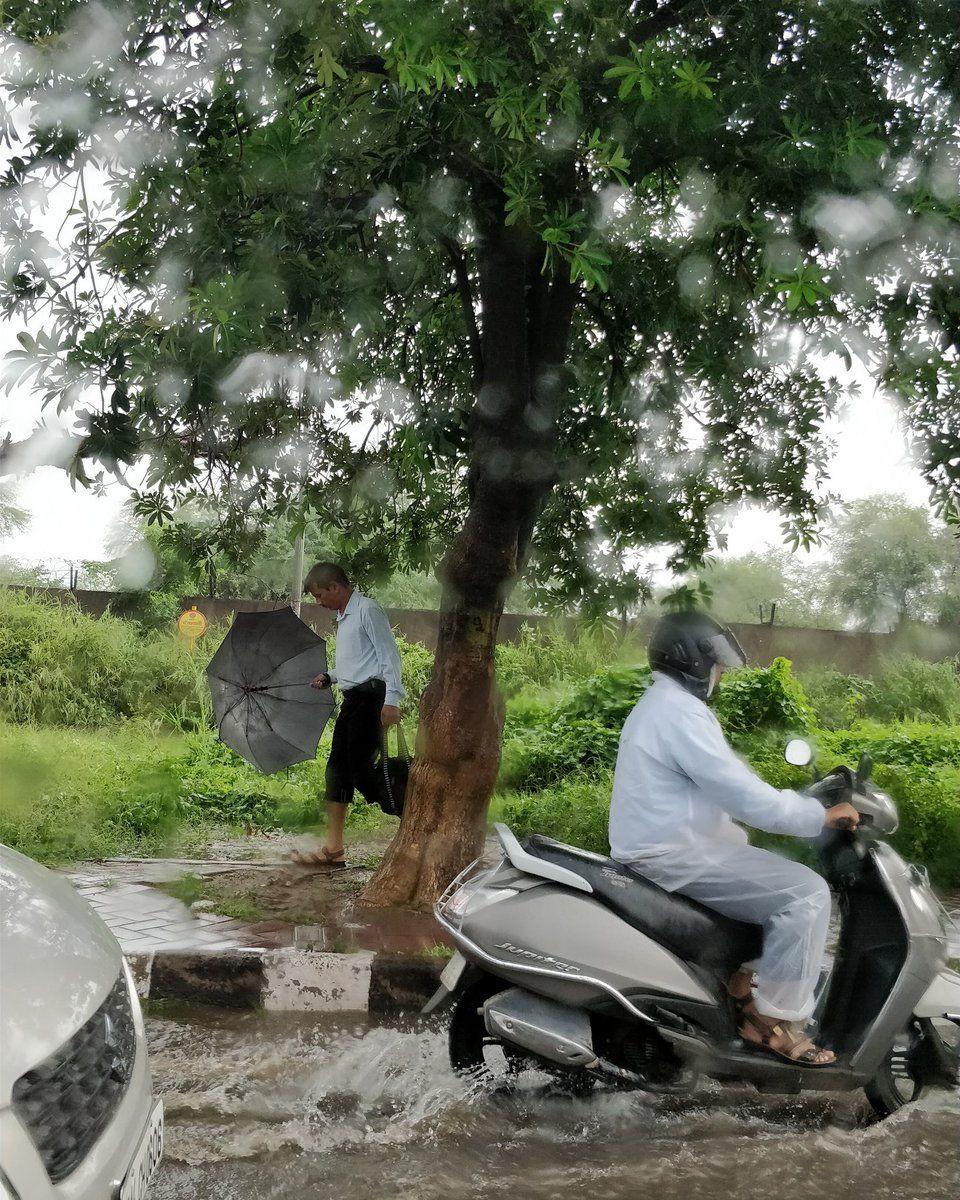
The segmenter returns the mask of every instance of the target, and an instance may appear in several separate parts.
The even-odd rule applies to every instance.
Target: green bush
[[[855,764],[861,753],[868,753],[877,765],[925,766],[948,765],[960,767],[960,726],[928,724],[909,722],[885,725],[862,720],[850,729],[820,732],[816,738],[820,761],[837,760]]]
[[[721,683],[714,704],[716,714],[728,734],[734,735],[760,729],[783,729],[798,733],[806,732],[812,724],[813,713],[799,681],[793,676],[790,661],[784,658],[776,658],[768,668],[748,668],[726,673]]]
[[[163,848],[181,819],[179,792],[182,752],[175,738],[152,736],[149,730],[127,726],[108,735],[78,730],[40,729],[0,724],[0,772],[4,781],[0,811],[0,841],[36,859],[55,863],[133,853],[155,853]]]
[[[603,771],[593,776],[576,775],[536,792],[507,792],[496,803],[498,816],[521,838],[540,833],[581,848],[604,854],[609,853],[607,827],[612,780],[612,772]]]
[[[616,729],[617,734],[630,712],[651,681],[652,674],[650,668],[645,666],[613,666],[604,668],[582,681],[568,698],[559,705],[558,712],[561,716],[571,720],[581,719],[598,720]]]
[[[926,722],[960,724],[960,674],[956,660],[930,662],[910,655],[899,655],[882,661],[877,677],[871,679],[830,670],[813,670],[802,673],[801,681],[815,714],[816,723],[824,729],[843,729],[864,718],[887,722],[910,720]]]
[[[207,662],[201,650],[194,654],[175,636],[141,636],[135,624],[108,615],[96,620],[75,608],[34,599],[0,588],[0,720],[56,726],[89,727],[111,724],[118,719],[163,719],[166,711],[179,712],[187,719],[202,720],[206,690],[203,669]]]
[[[832,730],[847,728],[865,716],[869,699],[877,687],[873,681],[856,675],[848,675],[830,669],[803,672],[799,678],[813,713],[815,724],[822,729]]]
[[[930,662],[910,655],[899,655],[883,661],[873,688],[867,691],[864,715],[881,721],[912,720],[932,722],[960,723],[960,677],[957,660]]]
[[[627,715],[649,682],[650,672],[647,667],[609,667],[584,680],[565,700],[553,705],[511,703],[506,724],[500,779],[501,786],[528,789],[548,786],[579,772],[600,770],[612,766],[615,761],[621,728]]]
[[[876,783],[893,797],[898,809],[900,828],[890,841],[907,859],[925,865],[933,881],[944,886],[960,886],[960,770],[952,768],[910,768],[899,766],[878,766],[875,771]]]
[[[516,643],[500,643],[496,649],[496,663],[498,684],[505,696],[512,697],[527,689],[544,689],[567,688],[591,676],[601,667],[626,659],[636,659],[645,656],[639,646],[598,628],[580,628],[575,630],[562,626],[524,626]]]
[[[305,762],[271,776],[263,776],[220,743],[211,729],[185,735],[157,734],[148,727],[126,724],[112,730],[89,731],[0,724],[0,773],[4,782],[0,810],[0,840],[41,861],[57,863],[135,853],[155,854],[183,841],[194,842],[213,827],[239,832],[246,828],[299,830],[322,821],[326,738],[317,760]],[[379,810],[358,800],[347,813],[351,827],[377,827],[383,818]]]

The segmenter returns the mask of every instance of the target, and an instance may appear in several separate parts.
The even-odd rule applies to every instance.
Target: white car
[[[64,879],[14,851],[0,845],[0,1200],[143,1200],[163,1149],[163,1106],[153,1098],[143,1021],[132,975],[110,930]]]

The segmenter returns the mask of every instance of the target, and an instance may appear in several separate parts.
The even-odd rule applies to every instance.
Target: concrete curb
[[[127,955],[142,999],[183,1001],[244,1010],[261,1008],[269,1012],[363,1013],[381,1016],[393,1016],[418,1011],[433,993],[446,960],[409,955],[363,952],[349,954],[291,949],[272,950],[227,950],[203,953],[154,951]]]

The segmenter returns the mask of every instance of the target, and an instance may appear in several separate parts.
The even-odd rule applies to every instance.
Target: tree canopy
[[[832,562],[824,577],[825,594],[862,626],[887,631],[905,619],[955,621],[960,607],[960,543],[951,532],[933,525],[927,510],[881,495],[853,502],[836,519],[830,541]]]
[[[552,486],[534,541],[532,571],[545,596],[615,605],[644,586],[623,567],[625,549],[663,541],[677,547],[678,566],[709,548],[711,508],[745,495],[782,508],[797,540],[810,538],[818,518],[823,423],[838,397],[823,356],[858,351],[878,357],[907,398],[941,502],[951,502],[956,481],[956,133],[957,29],[948,4],[575,3],[251,3],[224,0],[198,7],[147,0],[105,6],[37,0],[4,5],[8,94],[30,105],[29,133],[17,144],[10,125],[3,307],[43,321],[37,336],[25,335],[10,381],[28,381],[78,417],[72,467],[82,477],[148,460],[140,510],[156,519],[201,490],[242,511],[308,509],[343,534],[344,552],[419,568],[435,562],[468,504],[467,463],[497,397],[475,399],[484,369],[478,246],[491,225],[522,241],[536,262],[527,289],[573,280],[577,293],[563,404],[535,397],[512,446],[493,448],[506,477],[546,477]],[[68,252],[53,247],[34,219],[38,192],[73,189]],[[537,422],[555,434],[545,450]]]

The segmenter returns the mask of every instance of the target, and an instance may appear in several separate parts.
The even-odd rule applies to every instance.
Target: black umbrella
[[[325,643],[289,607],[273,611],[238,612],[229,631],[210,662],[207,673],[220,740],[266,775],[315,756],[320,737],[335,704],[330,690],[311,689],[310,680],[327,669]]]

